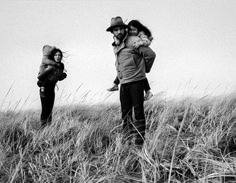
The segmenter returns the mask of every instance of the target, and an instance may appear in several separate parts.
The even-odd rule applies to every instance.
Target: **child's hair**
[[[55,53],[56,55],[56,52],[59,52],[60,53],[62,58],[63,58],[63,53],[60,49],[56,48],[52,50],[49,56],[49,59],[55,61],[54,58]]]
[[[135,20],[131,20],[128,24],[129,27],[132,26],[138,29],[138,32],[143,31],[148,37],[152,37],[152,34],[150,30],[145,26],[141,23],[139,22],[141,21]]]

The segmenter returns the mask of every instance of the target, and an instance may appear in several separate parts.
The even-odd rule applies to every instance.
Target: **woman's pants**
[[[144,112],[144,90],[145,80],[140,80],[142,81],[138,81],[125,84],[121,84],[120,93],[121,110],[122,114],[123,126],[124,131],[126,132],[128,136],[134,136],[135,138],[135,144],[141,146],[143,145],[144,141],[145,132],[146,124]],[[134,115],[135,119],[133,121],[132,116],[132,110],[134,111]]]
[[[41,114],[40,121],[41,119],[41,126],[43,127],[51,123],[52,117],[52,111],[54,104],[55,97],[55,93],[54,88],[44,88],[44,90],[40,89],[40,96],[42,109]]]

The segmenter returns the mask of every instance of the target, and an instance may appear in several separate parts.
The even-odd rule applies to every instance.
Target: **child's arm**
[[[143,46],[150,46],[152,40],[150,40],[150,38],[145,34],[141,31],[139,34],[139,36],[142,42],[143,42]]]
[[[139,40],[135,42],[134,46],[135,48],[139,48],[141,46],[146,46],[146,47],[150,46],[151,42],[151,41],[146,34],[145,34],[141,31],[138,35],[138,36],[140,39]]]
[[[119,45],[120,45],[120,41],[114,36],[113,37],[114,41],[112,45],[116,46]]]

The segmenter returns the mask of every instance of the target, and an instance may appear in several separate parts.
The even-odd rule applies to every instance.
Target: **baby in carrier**
[[[64,73],[64,65],[63,63],[54,61],[53,54],[52,56],[52,51],[56,49],[56,47],[48,46],[50,45],[47,45],[43,46],[43,56],[41,64],[39,70],[38,76],[38,80],[37,84],[40,88],[40,92],[44,92],[45,88],[55,85],[57,81],[63,80],[66,76],[66,73]]]

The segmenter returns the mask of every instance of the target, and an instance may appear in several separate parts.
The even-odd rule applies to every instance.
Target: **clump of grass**
[[[145,103],[145,113],[147,121],[146,137],[144,147],[140,149],[126,142],[123,137],[119,106],[106,106],[102,105],[86,106],[70,106],[55,108],[52,125],[38,131],[39,119],[39,111],[14,112],[10,111],[1,113],[0,122],[0,182],[118,182],[163,182],[219,182],[236,181],[236,153],[236,145],[235,141],[236,135],[236,95],[212,98],[173,100],[161,100]]]

